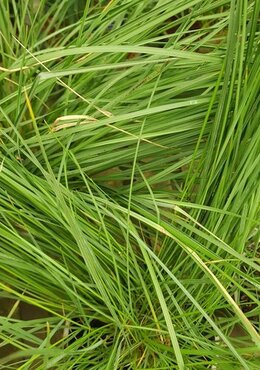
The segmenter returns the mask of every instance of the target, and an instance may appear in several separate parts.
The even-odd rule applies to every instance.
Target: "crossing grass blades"
[[[0,5],[0,256],[0,369],[108,370],[113,369],[209,369],[226,370],[259,368],[259,202],[260,76],[259,29],[258,18],[260,2],[248,0],[127,0],[95,1],[1,0]]]

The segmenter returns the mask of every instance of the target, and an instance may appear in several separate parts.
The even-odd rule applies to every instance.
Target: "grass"
[[[259,171],[260,127],[259,92],[260,74],[258,1],[245,0],[69,1],[25,0],[21,2],[2,0],[0,4],[0,271],[0,369],[96,369],[100,370],[163,369],[258,369],[260,365],[259,308]],[[38,311],[37,318],[29,312]]]

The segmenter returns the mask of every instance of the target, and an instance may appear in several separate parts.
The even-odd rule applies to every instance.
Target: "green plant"
[[[258,16],[260,1],[192,0],[122,1],[16,1],[1,0],[0,5],[0,46],[1,50],[0,131],[0,273],[1,301],[11,300],[13,307],[0,317],[2,348],[11,347],[11,352],[0,357],[0,367],[7,369],[180,369],[256,369],[259,365],[259,252],[258,248],[259,230],[259,97],[260,68]],[[27,320],[15,316],[20,306],[25,303],[43,310],[43,317]],[[243,335],[233,335],[238,328],[243,328]]]

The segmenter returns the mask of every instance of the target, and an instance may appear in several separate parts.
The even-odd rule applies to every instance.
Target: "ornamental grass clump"
[[[2,0],[0,4],[0,336],[0,369],[114,370],[155,369],[213,369],[217,370],[258,369],[260,365],[259,308],[259,229],[260,107],[259,1],[243,0],[161,0],[61,1],[35,0],[14,1]]]

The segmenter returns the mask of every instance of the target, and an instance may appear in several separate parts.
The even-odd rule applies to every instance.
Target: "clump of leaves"
[[[260,69],[258,16],[260,3],[256,1],[183,0],[131,1],[16,1],[1,0],[0,5],[0,125],[0,234],[1,368],[10,369],[203,369],[256,369],[259,363],[259,250],[259,129],[259,93]]]

